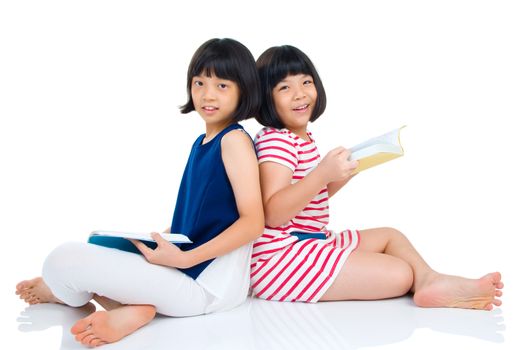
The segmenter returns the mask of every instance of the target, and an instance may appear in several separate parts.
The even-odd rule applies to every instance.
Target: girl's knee
[[[394,238],[406,238],[404,234],[400,231],[394,228],[390,227],[384,227],[383,230],[389,237]]]
[[[78,307],[86,304],[91,298],[90,292],[80,292],[72,287],[72,282],[78,277],[75,267],[78,262],[83,259],[79,253],[83,244],[78,242],[69,242],[60,245],[51,251],[44,262],[42,270],[42,276],[44,281],[55,296],[66,304],[73,307]]]
[[[79,252],[83,249],[81,248],[86,245],[86,243],[74,242],[68,242],[60,245],[51,251],[44,261],[42,274],[44,276],[55,271],[62,270],[70,266],[80,259],[82,259]]]
[[[60,245],[53,249],[48,255],[45,260],[44,265],[51,265],[60,264],[61,261],[65,259],[65,256],[67,256],[71,254],[70,252],[72,251],[77,243],[75,242],[68,242]]]
[[[410,265],[401,259],[397,264],[392,271],[392,280],[396,283],[394,283],[397,295],[403,295],[407,293],[411,290],[414,280],[414,274],[412,269]]]

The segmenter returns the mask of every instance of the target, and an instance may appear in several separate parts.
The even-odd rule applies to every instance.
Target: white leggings
[[[76,307],[88,303],[92,298],[94,293],[108,298],[123,304],[147,304],[154,305],[158,313],[173,317],[198,315],[206,313],[206,308],[215,299],[193,279],[176,269],[148,263],[142,255],[130,253],[86,243],[70,242],[61,245],[52,251],[44,263],[42,275],[45,282],[56,297],[68,305]]]

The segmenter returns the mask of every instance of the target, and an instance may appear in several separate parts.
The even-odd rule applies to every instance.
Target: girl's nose
[[[305,97],[306,95],[302,89],[298,89],[295,91],[294,98],[295,100],[299,100]]]
[[[215,100],[214,99],[214,93],[211,88],[206,87],[203,91],[202,99],[205,101]]]

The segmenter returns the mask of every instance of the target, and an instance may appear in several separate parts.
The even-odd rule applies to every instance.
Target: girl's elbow
[[[263,234],[264,228],[264,224],[265,224],[263,215],[253,215],[245,218],[244,230],[252,241],[258,238]]]
[[[266,208],[265,206],[264,216],[265,214],[265,226],[274,228],[279,227],[287,223],[288,220],[283,217],[280,212],[271,208]]]
[[[273,228],[282,226],[284,223],[282,219],[271,216],[266,216],[265,223],[266,226],[271,227]]]
[[[253,234],[254,239],[256,239],[260,237],[263,233],[264,232],[265,224],[264,218],[262,215],[262,217],[256,220],[255,221],[251,231]]]

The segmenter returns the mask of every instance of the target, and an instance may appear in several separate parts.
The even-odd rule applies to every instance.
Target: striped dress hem
[[[317,302],[334,282],[349,255],[359,244],[360,237],[358,231],[347,230],[337,233],[327,229],[329,218],[328,189],[324,186],[299,213],[284,225],[275,228],[266,227],[264,233],[254,243],[250,268],[252,292],[255,297],[270,300],[297,302]],[[308,131],[309,140],[305,140],[286,129],[263,128],[255,137],[255,144],[259,163],[272,162],[282,165],[292,171],[291,184],[300,181],[312,171],[319,163],[321,158],[311,135]],[[319,239],[306,236],[301,239],[303,233],[317,233],[325,233],[327,239]]]

